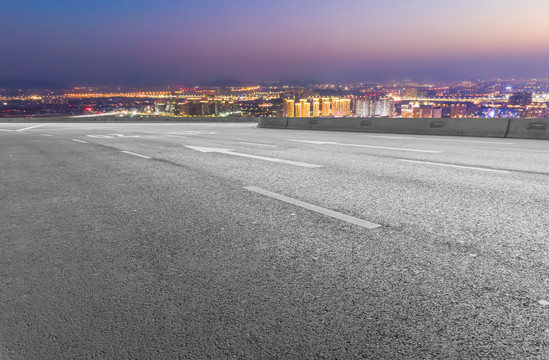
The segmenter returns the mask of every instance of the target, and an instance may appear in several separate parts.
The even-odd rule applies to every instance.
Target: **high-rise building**
[[[342,108],[342,103],[340,99],[336,98],[335,98],[333,99],[332,100],[332,112],[333,116],[339,117],[342,116],[343,112]]]
[[[350,99],[341,99],[335,98],[333,99],[332,100],[332,112],[333,116],[339,117],[348,116],[350,115]]]
[[[294,113],[295,117],[301,117],[303,116],[302,111],[302,107],[301,103],[297,103],[296,105],[295,103],[295,111]]]
[[[331,106],[330,99],[328,98],[323,98],[322,101],[322,115],[325,116],[329,116],[332,114],[331,110]]]
[[[283,116],[286,117],[294,117],[294,100],[286,99],[284,100],[283,109]]]
[[[351,99],[342,99],[343,113],[342,117],[343,116],[347,116],[351,115]]]
[[[301,117],[310,117],[310,103],[305,99],[300,99],[301,111]]]
[[[319,99],[313,99],[312,104],[312,116],[315,117],[316,117],[320,116],[320,103]]]
[[[378,100],[375,107],[375,116],[386,117],[393,117],[395,107],[395,103],[393,98],[389,97],[383,97]]]
[[[373,97],[369,97],[361,98],[356,100],[356,112],[355,110],[356,115],[363,117],[373,117],[375,114],[376,101],[376,97],[371,96]]]

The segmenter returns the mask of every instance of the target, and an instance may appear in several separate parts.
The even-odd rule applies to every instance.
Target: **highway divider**
[[[506,137],[513,138],[541,139],[549,139],[549,119],[511,119]]]
[[[259,117],[258,127],[261,128],[269,128],[282,129],[286,129],[288,126],[288,119],[290,118],[284,117],[283,118],[277,117],[261,117],[260,119]]]
[[[333,130],[338,131],[351,131],[381,133],[416,134],[435,135],[505,137],[509,124],[509,119],[444,118],[440,119],[424,118],[288,118],[288,124],[287,129]]]

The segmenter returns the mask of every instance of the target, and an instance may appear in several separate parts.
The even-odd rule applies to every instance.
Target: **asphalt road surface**
[[[549,141],[531,140],[259,129],[253,124],[157,124],[105,123],[21,124],[0,124],[0,359],[353,359],[467,359],[472,358],[549,359]]]

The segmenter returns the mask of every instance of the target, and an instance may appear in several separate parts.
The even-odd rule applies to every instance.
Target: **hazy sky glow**
[[[331,80],[338,79],[375,80],[391,77],[459,78],[472,77],[549,77],[549,0],[463,0],[457,1],[413,0],[344,0],[325,2],[302,0],[259,1],[255,0],[209,1],[155,0],[111,0],[81,1],[5,0],[0,6],[3,18],[0,24],[0,78],[41,79],[66,83],[135,83],[159,84],[222,79],[260,80]]]

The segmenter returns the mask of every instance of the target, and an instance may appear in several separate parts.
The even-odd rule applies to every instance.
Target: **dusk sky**
[[[452,79],[504,77],[549,77],[549,0],[472,0],[450,1],[420,0],[345,0],[322,2],[310,0],[278,1],[236,0],[232,1],[122,0],[75,1],[71,0],[5,0],[0,6],[2,17],[0,24],[0,79],[46,80],[64,84],[168,84],[226,79],[251,80],[353,80],[362,81],[409,77],[416,80],[442,78]]]

